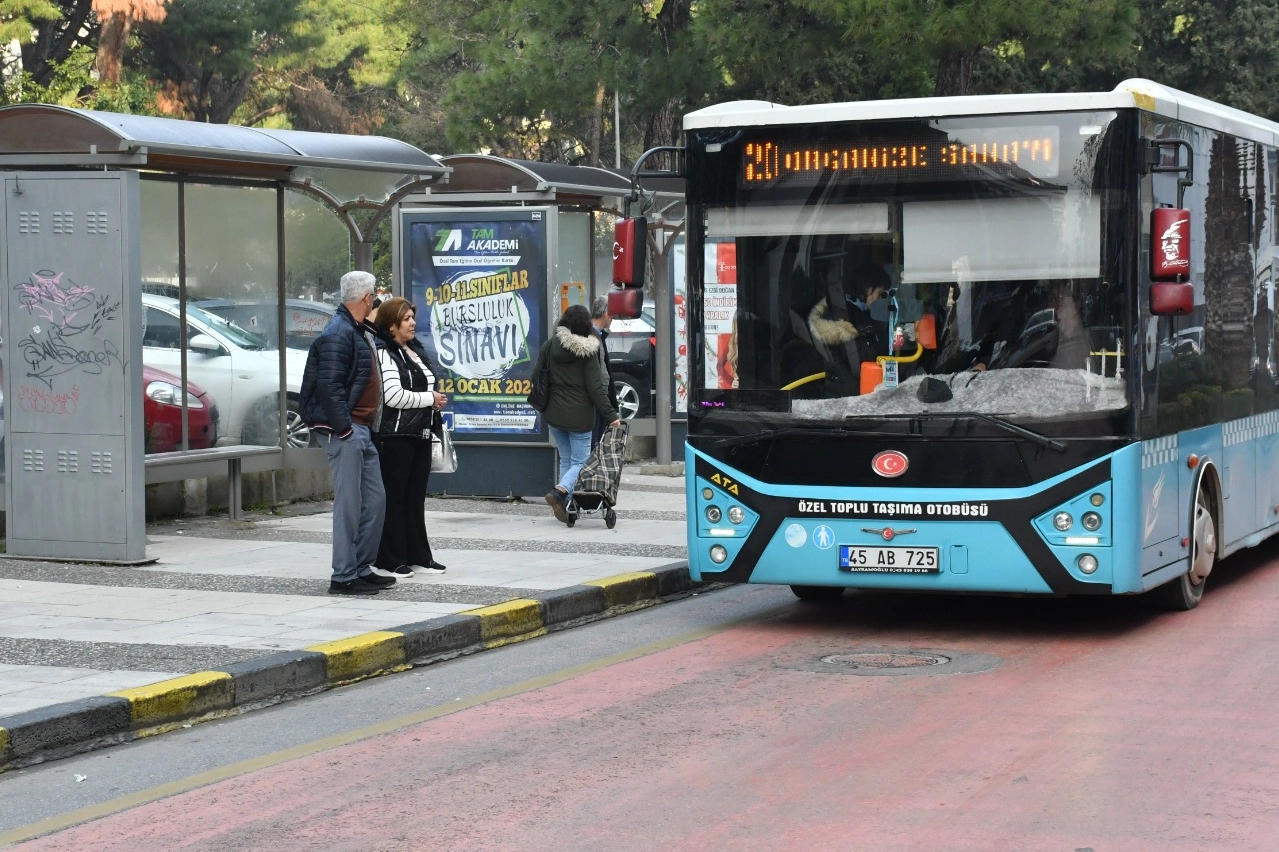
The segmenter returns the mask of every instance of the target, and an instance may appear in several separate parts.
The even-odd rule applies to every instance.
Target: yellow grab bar
[[[780,390],[789,391],[808,383],[826,378],[826,372],[820,372],[796,380],[783,386]]]

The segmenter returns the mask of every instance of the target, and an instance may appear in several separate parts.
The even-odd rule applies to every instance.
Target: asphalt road
[[[118,748],[0,776],[0,845],[44,832],[20,850],[549,850],[1096,850],[1272,850],[1279,835],[1279,644],[1279,547],[1267,546],[1222,563],[1198,611],[1164,615],[1131,598],[1059,600],[866,594],[829,606],[801,605],[783,588],[735,587]]]

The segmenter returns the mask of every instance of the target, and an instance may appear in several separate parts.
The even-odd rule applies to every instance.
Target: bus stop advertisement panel
[[[404,291],[417,308],[417,334],[439,371],[439,388],[450,397],[444,427],[451,429],[459,461],[456,473],[432,477],[431,492],[480,496],[515,496],[542,493],[554,477],[554,456],[540,414],[527,403],[534,363],[548,329],[548,237],[546,209],[404,211],[401,222],[404,250],[403,267],[408,277]]]

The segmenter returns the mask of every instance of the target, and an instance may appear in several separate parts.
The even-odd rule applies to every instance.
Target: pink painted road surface
[[[1171,850],[1275,850],[1279,845],[1279,568],[1256,560],[1229,582],[1218,582],[1195,613],[1153,614],[1131,599],[1072,601],[862,596],[828,609],[797,604],[767,618],[333,749],[251,772],[15,847],[21,850],[492,850],[690,850],[871,850],[1167,852]],[[879,648],[977,655],[994,667],[975,673],[857,676],[820,664],[820,657]],[[713,595],[673,606],[709,606]]]

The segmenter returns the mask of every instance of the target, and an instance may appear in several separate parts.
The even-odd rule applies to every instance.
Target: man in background
[[[377,557],[385,511],[385,493],[372,428],[378,416],[382,398],[380,375],[374,352],[365,334],[365,321],[375,304],[375,278],[370,272],[352,271],[341,277],[341,306],[310,347],[300,394],[300,413],[328,457],[334,486],[333,517],[332,574],[329,594],[372,595],[396,583],[395,579],[375,575],[370,567]]]

